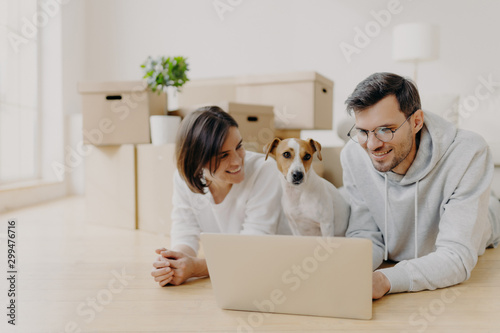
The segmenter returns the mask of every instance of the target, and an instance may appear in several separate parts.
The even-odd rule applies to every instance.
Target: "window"
[[[38,110],[38,100],[37,96],[38,78],[36,28],[32,23],[37,18],[37,0],[0,0],[0,185],[14,182],[34,179],[39,177],[39,169],[37,161],[39,149]]]

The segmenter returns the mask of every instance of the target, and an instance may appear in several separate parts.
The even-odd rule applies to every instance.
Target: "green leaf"
[[[155,58],[149,56],[141,66],[143,68],[144,74],[143,78],[153,78],[154,82],[147,83],[150,89],[161,94],[166,86],[174,86],[178,89],[187,82],[190,81],[186,73],[190,70],[187,62],[187,58],[181,56],[167,57],[163,56]],[[153,69],[148,71],[146,68],[147,63],[151,65]],[[158,64],[163,68],[157,72],[155,69]]]

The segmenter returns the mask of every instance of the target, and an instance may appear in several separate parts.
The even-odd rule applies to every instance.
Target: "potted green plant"
[[[143,70],[144,74],[143,78],[146,79],[149,88],[154,92],[158,92],[158,94],[167,93],[167,111],[174,111],[178,109],[178,99],[177,94],[182,86],[189,80],[187,76],[188,68],[187,58],[181,56],[171,57],[165,57],[163,56],[155,58],[149,56],[141,66]]]
[[[175,142],[176,132],[181,118],[178,116],[171,116],[167,115],[168,111],[174,111],[178,110],[178,98],[177,94],[182,86],[189,80],[186,74],[189,70],[188,66],[187,59],[181,56],[173,57],[163,57],[153,58],[149,56],[141,66],[143,70],[147,85],[154,92],[167,94],[167,101],[165,111],[165,115],[154,115],[150,117],[151,138],[154,145],[161,145]]]

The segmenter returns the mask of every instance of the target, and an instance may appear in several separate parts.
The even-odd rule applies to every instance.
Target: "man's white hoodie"
[[[482,137],[472,132],[458,129],[451,123],[434,114],[424,112],[424,125],[420,132],[420,141],[416,157],[405,175],[399,175],[392,172],[382,173],[375,169],[368,155],[359,144],[350,141],[342,151],[341,158],[344,175],[344,185],[350,199],[351,211],[347,236],[372,239],[373,245],[373,269],[378,268],[384,259],[400,262],[393,267],[380,270],[391,282],[391,293],[441,288],[462,282],[469,278],[479,256],[483,254],[487,246],[497,245],[500,237],[497,226],[492,229],[492,224],[500,225],[500,203],[496,200],[490,200],[490,189],[494,168],[490,150]]]

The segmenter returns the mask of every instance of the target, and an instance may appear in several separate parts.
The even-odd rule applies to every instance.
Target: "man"
[[[463,282],[469,278],[478,258],[488,246],[497,246],[500,239],[500,202],[490,194],[494,166],[489,148],[481,136],[472,132],[458,129],[452,124],[436,115],[421,111],[420,99],[416,86],[409,80],[391,73],[376,73],[361,82],[346,101],[347,111],[355,114],[355,124],[348,134],[351,139],[342,152],[341,157],[344,174],[344,185],[350,197],[351,211],[347,236],[372,239],[373,245],[373,269],[378,268],[385,259],[398,262],[394,267],[377,270],[373,273],[373,298],[378,299],[389,293],[441,288]]]

